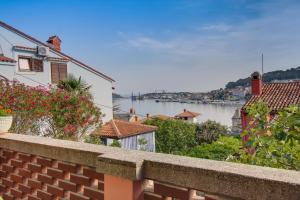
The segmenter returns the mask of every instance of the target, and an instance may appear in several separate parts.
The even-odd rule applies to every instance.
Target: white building
[[[197,118],[200,114],[200,113],[189,111],[185,109],[184,109],[182,113],[175,115],[175,117],[173,118],[185,121],[192,123],[196,123],[198,122]]]
[[[89,66],[61,52],[61,40],[56,36],[50,37],[46,43],[44,43],[8,25],[0,21],[0,79],[17,80],[31,86],[54,84],[54,85],[67,77],[67,74],[72,74],[76,77],[81,76],[91,87],[91,92],[94,98],[94,102],[99,106],[104,114],[103,121],[106,122],[113,118],[112,103],[112,85],[114,80],[108,76]]]
[[[115,139],[120,143],[122,148],[136,150],[142,150],[151,152],[155,152],[155,131],[158,130],[156,126],[145,125],[140,123],[134,122],[130,122],[119,120],[111,120],[105,124],[98,130],[95,131],[92,135],[100,136],[104,144],[108,146],[112,144]]]

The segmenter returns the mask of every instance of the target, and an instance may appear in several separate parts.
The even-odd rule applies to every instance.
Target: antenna
[[[262,78],[263,81],[264,68],[264,61],[263,52],[262,55],[261,60],[262,58],[261,62],[263,63],[261,63],[262,67],[261,65],[262,69],[261,68],[262,71],[262,76],[261,74]]]
[[[264,72],[264,60],[263,53],[261,59],[262,57],[262,76]]]

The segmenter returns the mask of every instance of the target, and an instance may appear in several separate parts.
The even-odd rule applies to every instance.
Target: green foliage
[[[251,105],[248,109],[248,113],[252,122],[248,126],[241,135],[243,138],[244,150],[241,152],[239,157],[232,158],[234,161],[251,164],[288,169],[300,170],[300,146],[299,142],[300,130],[300,106],[291,106],[279,112],[273,120],[268,120],[268,116],[270,115],[267,105],[262,102]]]
[[[7,116],[11,116],[12,114],[12,113],[11,109],[5,108],[4,107],[0,105],[0,117],[3,116],[3,117]]]
[[[139,138],[138,141],[139,150],[146,151],[147,150],[146,146],[147,148],[147,140],[144,138]]]
[[[209,120],[205,121],[205,122],[198,124],[197,125],[196,131],[197,141],[199,144],[204,143],[211,143],[219,138],[219,136],[223,135],[227,135],[229,132],[227,127],[215,121]]]
[[[210,144],[205,144],[199,145],[193,148],[188,154],[188,156],[200,158],[203,158],[217,160],[224,160],[238,152],[241,147],[241,143],[240,139],[237,138],[232,136],[220,136],[218,139]]]
[[[176,120],[167,120],[155,119],[151,119],[144,122],[149,125],[153,125],[158,127],[158,132],[157,130],[155,134],[156,142],[156,151],[159,152],[173,154],[181,154],[184,152],[188,152],[188,150],[196,145],[196,137],[195,132],[196,126],[182,121]]]
[[[87,143],[101,145],[103,144],[101,140],[101,137],[94,135],[89,135],[84,138],[84,142]]]
[[[59,88],[65,90],[69,92],[82,93],[88,92],[88,91],[90,88],[85,81],[80,78],[82,77],[80,77],[77,79],[74,75],[70,74],[69,74],[67,79],[59,81],[58,85],[56,86]]]
[[[121,148],[121,144],[118,140],[114,139],[112,143],[109,145],[112,147],[117,147]]]

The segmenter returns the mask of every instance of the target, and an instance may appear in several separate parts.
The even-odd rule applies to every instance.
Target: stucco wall
[[[155,152],[155,132],[148,132],[150,133],[146,133],[129,137],[124,138],[117,140],[121,143],[121,147],[125,149],[134,150],[144,150],[150,152]],[[144,146],[139,145],[139,139],[140,139],[143,138],[147,141],[147,144]],[[113,143],[113,139],[107,138],[106,143],[107,146],[109,146]]]
[[[94,98],[94,102],[100,107],[105,116],[103,118],[103,122],[107,122],[113,118],[112,103],[112,83],[111,81],[101,77],[90,71],[71,61],[67,63],[68,68],[68,72],[76,76],[77,77],[81,76],[88,84],[92,86],[91,89]],[[4,76],[10,80],[14,79],[24,83],[31,86],[36,86],[42,84],[46,85],[51,83],[51,69],[49,61],[44,60],[44,72],[19,72],[18,67],[18,63],[13,64],[15,65],[0,63],[0,75]],[[13,50],[13,46],[23,46],[27,47],[36,48],[37,44],[28,40],[23,37],[12,32],[0,26],[0,42],[2,53],[6,56],[14,59],[17,61],[19,55],[30,56],[34,56],[34,53],[21,51]],[[55,52],[50,50],[48,55],[51,57],[62,57]]]

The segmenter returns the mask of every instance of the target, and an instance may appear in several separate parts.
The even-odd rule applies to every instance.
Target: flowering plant
[[[5,116],[11,116],[12,114],[12,113],[11,109],[6,109],[2,106],[0,104],[0,117]]]
[[[101,123],[101,111],[93,102],[92,96],[87,92],[79,94],[59,88],[36,86],[38,87],[31,87],[15,81],[11,82],[5,81],[0,81],[0,105],[6,108],[10,108],[14,114],[13,125],[12,123],[11,131],[16,133],[40,135],[65,139],[79,140],[92,128],[99,126]]]

